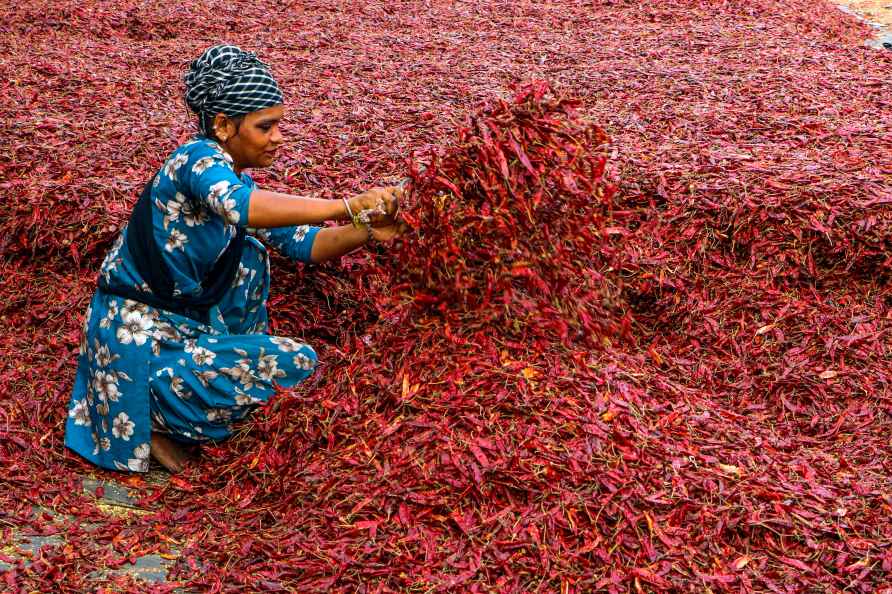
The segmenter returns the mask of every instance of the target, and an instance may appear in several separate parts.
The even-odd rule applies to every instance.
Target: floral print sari
[[[194,443],[224,440],[232,433],[232,425],[273,394],[276,386],[291,387],[311,375],[318,361],[312,348],[293,339],[268,335],[267,303],[270,277],[268,254],[261,239],[293,260],[308,262],[318,227],[301,226],[249,231],[236,278],[220,303],[212,307],[208,324],[97,289],[88,307],[66,427],[65,445],[96,465],[110,469],[144,472],[148,469],[151,431],[160,431],[181,442]],[[216,142],[199,136],[175,150],[153,180],[152,193],[154,235],[174,282],[174,294],[200,294],[202,281],[236,234],[236,226],[246,226],[250,194],[255,186],[248,174],[236,175],[230,158]],[[147,291],[125,242],[125,228],[99,268],[106,280]]]

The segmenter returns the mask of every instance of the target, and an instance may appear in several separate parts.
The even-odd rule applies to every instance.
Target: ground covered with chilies
[[[577,2],[221,3],[57,2],[16,4],[0,25],[0,112],[5,123],[0,144],[0,533],[67,531],[67,544],[47,547],[29,565],[21,562],[1,577],[11,591],[147,590],[147,585],[94,573],[150,551],[177,558],[169,580],[198,591],[509,591],[876,592],[892,575],[892,294],[888,285],[892,259],[892,55],[863,48],[865,28],[827,3],[798,0],[634,2]],[[393,249],[359,253],[337,264],[299,269],[276,260],[271,307],[275,332],[309,340],[321,353],[320,373],[294,394],[283,394],[230,442],[205,449],[202,461],[161,486],[118,474],[151,513],[109,519],[78,484],[90,469],[61,446],[82,318],[100,262],[143,182],[193,126],[181,101],[180,75],[187,60],[222,39],[259,52],[277,74],[289,100],[289,148],[275,167],[256,176],[265,186],[332,198],[407,176],[413,180],[405,217],[413,231]],[[61,527],[35,505],[74,519]]]

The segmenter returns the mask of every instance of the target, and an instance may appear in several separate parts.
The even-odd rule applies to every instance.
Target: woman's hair
[[[214,121],[217,114],[206,113],[198,114],[198,129],[201,134],[209,138],[218,142],[220,141],[214,129]],[[246,115],[231,116],[227,116],[230,120],[234,122],[236,126],[236,134],[237,134]]]

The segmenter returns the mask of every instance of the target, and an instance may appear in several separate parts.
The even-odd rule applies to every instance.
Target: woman
[[[388,241],[397,235],[395,218],[399,188],[376,188],[349,199],[325,200],[269,192],[257,188],[244,169],[270,166],[283,140],[278,127],[284,112],[282,95],[268,68],[253,54],[232,46],[215,46],[193,61],[186,76],[186,102],[198,117],[200,134],[174,151],[141,194],[129,222],[101,265],[97,290],[88,309],[66,429],[66,446],[103,468],[146,472],[150,455],[172,472],[181,471],[187,456],[181,445],[223,440],[231,434],[233,424],[273,394],[275,385],[291,387],[311,375],[318,361],[312,348],[293,339],[268,335],[267,302],[270,281],[268,255],[261,239],[295,261],[320,262],[335,258],[373,240]],[[331,227],[313,226],[328,220],[351,220],[353,224]]]

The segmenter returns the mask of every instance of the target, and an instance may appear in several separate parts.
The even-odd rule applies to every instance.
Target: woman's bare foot
[[[153,432],[151,435],[151,454],[153,458],[168,470],[172,475],[181,472],[184,468],[186,463],[190,458],[186,451],[178,444],[171,439],[160,433]]]

